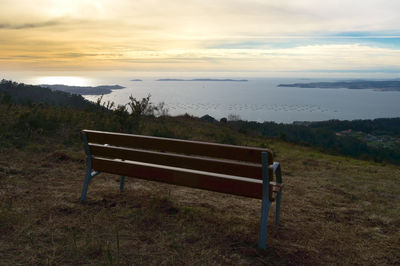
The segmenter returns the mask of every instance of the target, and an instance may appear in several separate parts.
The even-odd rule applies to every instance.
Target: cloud
[[[10,25],[12,24],[0,24],[0,29],[17,29],[15,30],[27,29],[38,28],[56,26],[62,24],[63,24],[63,22],[59,20],[49,20],[49,21],[30,23],[16,24]]]
[[[60,53],[54,54],[55,57],[62,58],[81,58],[85,57],[90,58],[90,57],[109,58],[116,58],[121,57],[124,55],[121,53],[83,53],[75,52],[72,52],[68,53]]]
[[[100,54],[92,53],[76,53],[70,52],[72,53],[62,53],[56,54],[56,56],[66,58],[73,58],[86,57],[97,56]]]

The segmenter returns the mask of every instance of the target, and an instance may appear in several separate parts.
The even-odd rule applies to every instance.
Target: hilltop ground
[[[270,211],[268,234],[268,250],[264,252],[257,248],[261,202],[257,200],[188,188],[127,178],[125,192],[119,193],[119,176],[101,174],[93,180],[89,189],[87,201],[82,205],[79,201],[85,171],[84,152],[80,147],[62,144],[55,138],[33,141],[22,150],[14,147],[0,148],[0,265],[54,264],[103,264],[111,265],[143,264],[160,265],[183,264],[187,265],[218,264],[251,265],[274,264],[350,264],[377,265],[400,264],[400,167],[323,154],[313,149],[275,141],[265,140],[283,166],[284,187],[280,226],[277,230],[273,223],[274,207]]]
[[[176,117],[143,115],[150,97],[141,100],[131,99],[131,113],[123,106],[112,110],[85,101],[79,96],[52,92],[48,89],[2,81],[0,87],[9,89],[0,97],[0,265],[29,265],[44,264],[79,265],[83,264],[104,265],[172,265],[205,265],[320,264],[344,264],[379,265],[400,264],[400,166],[353,159],[347,157],[328,155],[311,148],[279,141],[286,138],[268,138],[259,133],[222,122],[206,122],[191,116]],[[274,152],[276,161],[281,162],[285,186],[283,192],[280,227],[273,226],[274,206],[270,211],[267,251],[258,250],[257,243],[261,204],[259,200],[128,178],[125,192],[119,193],[119,177],[102,174],[93,179],[85,203],[78,202],[85,172],[85,157],[78,132],[84,128],[111,131],[121,131],[140,134],[271,148]],[[391,158],[398,159],[395,150],[387,150]],[[314,136],[325,138],[327,134]],[[358,144],[349,147],[364,147]],[[396,126],[396,121],[389,122]]]

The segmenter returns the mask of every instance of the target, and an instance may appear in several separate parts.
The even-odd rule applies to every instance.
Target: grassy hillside
[[[162,264],[227,264],[252,265],[275,264],[334,264],[395,265],[400,263],[400,167],[391,164],[357,160],[349,157],[329,155],[312,148],[289,143],[278,138],[270,138],[253,131],[244,131],[230,123],[216,123],[189,116],[180,117],[128,115],[120,108],[113,111],[94,105],[87,109],[39,104],[22,105],[8,102],[3,100],[0,107],[0,264],[65,264],[69,265],[88,264],[101,265]],[[273,225],[274,205],[271,209],[268,233],[268,251],[261,251],[257,247],[261,202],[257,200],[130,178],[126,178],[126,191],[119,193],[119,176],[102,174],[92,180],[86,203],[79,202],[85,171],[85,158],[79,133],[82,128],[138,133],[142,134],[271,148],[282,165],[284,184],[280,228]]]
[[[0,103],[7,106],[6,113],[11,119],[3,126],[8,129],[2,132],[18,129],[26,132],[53,133],[61,127],[68,132],[77,132],[84,127],[131,133],[142,133],[143,127],[140,123],[144,116],[148,120],[155,116],[160,116],[164,119],[167,111],[162,103],[157,105],[150,102],[150,96],[140,99],[129,97],[130,102],[126,105],[120,105],[116,106],[114,102],[102,102],[100,97],[96,104],[86,100],[81,96],[30,85],[21,84],[3,79],[0,83]],[[257,122],[223,118],[219,121],[206,114],[201,120],[220,126],[218,132],[229,130],[249,136],[256,136],[283,140],[287,142],[315,147],[322,151],[332,154],[340,154],[377,162],[387,162],[400,165],[400,118],[386,118],[370,120],[360,120],[346,121],[332,120],[320,122],[300,122],[292,124],[280,124],[273,122]],[[147,130],[147,134],[171,137],[190,138],[176,135],[176,129],[166,132],[164,122],[159,124],[159,128]],[[236,140],[227,135],[215,141],[235,144]],[[18,113],[19,106],[30,107],[25,111]]]
[[[90,186],[87,203],[79,203],[85,168],[84,155],[78,135],[78,129],[85,127],[101,127],[83,111],[70,112],[53,110],[52,120],[57,127],[44,131],[28,130],[31,120],[15,123],[25,128],[13,132],[17,137],[3,135],[0,152],[0,261],[4,264],[158,264],[240,264],[247,265],[280,264],[377,264],[384,265],[400,263],[399,207],[400,203],[400,167],[357,160],[344,157],[327,155],[313,149],[261,137],[253,137],[191,117],[166,118],[142,117],[136,129],[141,133],[192,139],[270,147],[282,165],[285,185],[281,214],[281,225],[278,229],[273,226],[274,208],[271,209],[268,234],[269,248],[266,252],[256,249],[261,203],[257,200],[128,178],[126,182],[126,191],[121,194],[118,189],[119,177],[105,174],[96,177]],[[15,106],[6,113],[8,106],[1,105],[2,128],[12,123],[10,113],[22,115],[28,113],[30,107]],[[48,113],[39,109],[34,112],[39,116]],[[104,122],[103,127],[113,126],[111,122]]]

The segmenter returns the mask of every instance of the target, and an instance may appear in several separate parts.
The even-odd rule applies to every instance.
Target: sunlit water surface
[[[311,82],[321,81],[321,79],[255,78],[247,78],[249,82],[185,81],[155,81],[166,76],[141,77],[136,76],[126,77],[128,76],[85,77],[61,76],[49,76],[47,77],[31,77],[24,82],[35,84],[60,84],[85,86],[106,85],[113,85],[117,84],[126,87],[123,89],[115,90],[110,94],[104,95],[103,101],[113,101],[117,104],[127,104],[130,94],[139,99],[150,94],[152,103],[164,102],[171,115],[177,115],[186,113],[197,116],[210,115],[218,119],[232,115],[236,115],[245,120],[264,121],[271,121],[289,123],[296,121],[316,121],[334,119],[348,120],[359,119],[370,119],[386,117],[400,117],[400,92],[385,92],[370,90],[331,89],[278,87],[277,85],[282,83]],[[84,96],[87,100],[96,101],[99,96]],[[185,79],[198,78],[208,78],[203,76],[186,76]],[[133,79],[142,79],[142,81],[130,81]],[[177,76],[173,78],[182,78]]]

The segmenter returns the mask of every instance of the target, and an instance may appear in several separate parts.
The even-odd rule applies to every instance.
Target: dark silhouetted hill
[[[7,101],[7,99],[17,104],[27,104],[42,103],[54,106],[60,106],[73,107],[78,109],[93,108],[97,105],[85,99],[80,95],[70,93],[61,91],[52,91],[51,89],[42,87],[40,86],[28,85],[7,80],[3,79],[0,83],[0,94],[4,95],[3,97],[3,101]]]

